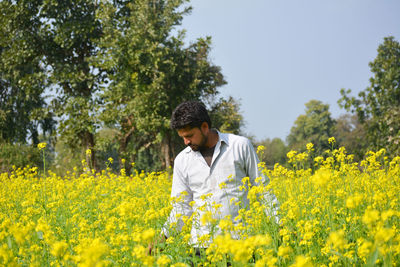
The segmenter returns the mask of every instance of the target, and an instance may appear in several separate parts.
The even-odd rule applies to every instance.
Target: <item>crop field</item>
[[[149,255],[147,247],[159,238],[160,232],[171,210],[171,202],[170,195],[172,172],[141,173],[136,171],[131,175],[126,175],[124,170],[116,174],[109,169],[96,173],[90,170],[84,161],[84,171],[72,170],[61,177],[49,171],[40,173],[37,167],[14,168],[13,172],[0,174],[0,265],[7,266],[222,266],[229,264],[235,266],[399,266],[400,259],[400,156],[388,161],[384,150],[368,153],[362,162],[354,163],[351,155],[347,155],[344,148],[332,149],[316,156],[310,143],[306,152],[300,153],[294,151],[288,152],[288,168],[276,164],[273,169],[267,169],[261,162],[260,167],[270,180],[268,185],[247,185],[247,179],[243,179],[243,190],[249,190],[250,208],[241,210],[240,215],[243,223],[234,227],[229,219],[216,219],[212,211],[218,208],[210,202],[210,212],[200,222],[214,225],[223,232],[217,236],[202,236],[200,240],[212,239],[211,245],[196,257],[194,248],[188,245],[192,218],[182,218],[186,223],[181,232],[161,243]],[[266,203],[259,196],[268,189],[279,199],[279,224],[264,212]],[[239,233],[240,239],[232,239],[232,232]]]

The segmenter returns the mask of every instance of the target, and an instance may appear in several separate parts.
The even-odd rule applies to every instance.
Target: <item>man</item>
[[[172,112],[171,125],[182,139],[187,147],[175,157],[171,197],[181,199],[173,204],[173,209],[162,231],[167,239],[171,235],[169,226],[174,224],[175,230],[180,231],[184,223],[184,217],[189,218],[194,212],[190,243],[196,247],[207,247],[213,234],[217,234],[220,230],[210,223],[211,218],[207,218],[207,212],[213,205],[215,209],[213,213],[214,219],[231,218],[235,226],[242,222],[237,218],[239,209],[248,207],[247,191],[244,187],[242,181],[243,177],[249,177],[249,181],[252,185],[256,185],[256,178],[265,184],[265,180],[258,168],[258,158],[251,143],[247,138],[231,134],[222,133],[211,128],[212,124],[206,109],[203,104],[193,101],[189,101],[181,104]],[[271,205],[269,212],[271,216],[276,216],[274,209],[277,203],[276,199],[271,193],[264,196]],[[207,237],[208,241],[201,237]]]

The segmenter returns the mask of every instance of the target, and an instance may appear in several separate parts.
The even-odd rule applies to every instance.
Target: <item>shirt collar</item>
[[[223,142],[229,146],[229,142],[228,135],[226,133],[222,133],[217,130],[216,130],[218,134],[219,138],[219,141],[217,142],[221,141]]]
[[[219,139],[217,143],[218,145],[218,142],[224,142],[225,144],[229,146],[229,142],[227,134],[219,132],[219,131],[215,129],[217,131],[219,138]],[[194,151],[188,146],[189,147],[186,147],[184,151],[187,153],[192,152],[196,152]]]

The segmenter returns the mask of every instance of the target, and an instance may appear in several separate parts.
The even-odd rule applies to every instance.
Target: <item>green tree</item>
[[[2,28],[8,30],[10,25],[17,30],[14,35],[6,40],[9,45],[16,41],[18,48],[14,51],[19,64],[35,75],[41,75],[42,80],[46,81],[46,85],[40,85],[36,95],[40,95],[45,87],[53,94],[49,111],[54,113],[59,123],[58,131],[71,147],[76,148],[80,147],[93,149],[95,144],[95,135],[97,123],[96,115],[98,104],[95,94],[99,91],[101,85],[106,77],[105,72],[93,65],[99,48],[97,43],[102,35],[101,21],[95,16],[98,6],[97,1],[91,0],[50,0],[42,1],[22,0],[20,1],[2,1],[2,11],[7,23],[2,23]],[[24,82],[28,85],[23,89],[22,93],[34,94],[31,88],[31,82],[23,77],[17,77],[18,82]],[[95,151],[93,151],[91,161],[96,167]],[[47,114],[43,111],[31,114]],[[23,104],[30,103],[21,99]]]
[[[19,143],[15,143],[13,144],[4,142],[0,142],[0,173],[7,172],[11,172],[14,166],[17,168],[23,168],[30,164],[31,167],[36,166],[43,166],[42,158],[37,148],[30,145],[23,144]]]
[[[44,66],[38,48],[35,44],[35,35],[40,27],[40,20],[33,15],[37,13],[37,6],[34,1],[25,2],[21,1],[18,5],[10,1],[0,1],[0,171],[11,171],[12,166],[23,167],[27,165],[43,167],[39,152],[36,146],[39,142],[47,138],[54,129],[55,125],[52,114],[46,111],[47,106],[43,93],[47,84]]]
[[[116,148],[114,144],[96,144],[100,127],[116,129],[119,157],[129,159],[128,155],[143,155],[143,162],[150,162],[159,157],[167,167],[175,155],[177,135],[169,128],[169,121],[172,110],[184,100],[200,100],[208,103],[210,99],[218,99],[218,87],[225,83],[219,67],[212,64],[209,59],[211,38],[201,38],[188,45],[184,44],[184,31],[176,31],[184,15],[190,12],[185,0],[161,1],[138,0],[133,2],[128,0],[110,1],[81,0],[77,1],[45,0],[27,0],[13,1],[0,1],[2,9],[0,50],[2,54],[1,79],[2,93],[4,105],[0,112],[0,124],[2,135],[16,137],[7,127],[9,118],[14,118],[10,108],[17,103],[30,106],[17,109],[14,113],[22,116],[21,124],[29,130],[22,128],[20,132],[38,136],[34,129],[42,121],[41,129],[46,130],[52,121],[48,119],[54,115],[58,123],[58,138],[63,144],[79,150],[96,169],[96,149],[102,149],[102,157],[108,153],[103,150],[108,147]],[[227,99],[221,98],[210,107],[219,127],[228,131],[237,131],[241,124],[241,117],[238,111],[238,104],[233,98]],[[43,96],[44,90],[50,93],[50,104],[47,108]],[[83,153],[90,148],[92,153]],[[147,148],[151,153],[143,153]]]
[[[0,140],[13,144],[17,142],[24,144],[29,141],[34,145],[39,144],[39,132],[41,128],[43,134],[51,132],[54,128],[54,121],[51,113],[45,112],[46,103],[43,96],[43,93],[47,83],[41,58],[38,48],[35,44],[35,34],[40,27],[40,21],[33,15],[38,12],[37,6],[21,1],[18,6],[10,1],[0,1],[0,60]]]
[[[164,167],[169,167],[176,153],[175,149],[178,136],[169,128],[169,122],[172,111],[180,103],[185,100],[206,100],[219,94],[217,88],[225,83],[219,67],[212,64],[208,57],[211,42],[210,38],[201,38],[188,46],[184,45],[184,31],[179,31],[172,35],[175,26],[180,25],[183,16],[191,10],[183,5],[188,1],[181,0],[171,1],[154,1],[138,0],[133,3],[121,1],[117,7],[109,3],[103,3],[101,17],[104,18],[106,34],[102,40],[103,53],[99,64],[112,73],[110,77],[111,82],[102,95],[106,107],[102,115],[102,119],[106,125],[111,127],[116,126],[119,130],[119,152],[121,156],[132,161],[137,161],[136,157],[144,149],[150,149],[159,155]],[[228,102],[220,104],[220,108],[228,108]]]
[[[241,129],[243,125],[243,117],[240,112],[240,104],[237,100],[232,97],[227,97],[229,99],[221,98],[215,103],[209,104],[209,112],[210,118],[213,124],[213,127],[216,128],[222,132],[225,132],[237,134],[241,134]]]
[[[337,145],[345,147],[347,152],[355,156],[355,161],[360,161],[363,157],[367,151],[368,145],[366,138],[365,130],[363,126],[359,121],[357,115],[353,114],[345,114],[336,119],[336,123],[334,129],[334,133],[333,135],[336,139]]]
[[[324,104],[320,101],[316,100],[312,100],[305,104],[306,108],[306,112],[298,117],[295,122],[295,125],[291,129],[290,133],[287,138],[288,145],[290,149],[299,150],[305,150],[306,144],[309,143],[313,143],[315,148],[317,152],[323,151],[323,150],[328,148],[328,138],[332,137],[335,121],[331,117],[328,104]]]
[[[383,43],[378,48],[378,55],[373,61],[369,63],[373,75],[370,79],[370,85],[363,91],[358,94],[358,98],[349,96],[352,90],[347,90],[341,89],[342,98],[339,100],[339,104],[347,110],[357,114],[358,118],[365,129],[370,149],[377,150],[384,147],[390,155],[398,155],[400,152],[400,43],[392,37],[385,37]]]
[[[51,0],[41,2],[37,16],[43,22],[37,37],[42,48],[41,50],[46,66],[49,71],[49,79],[55,96],[52,101],[52,109],[58,117],[59,123],[58,131],[64,140],[73,148],[81,148],[83,154],[86,149],[92,149],[89,161],[97,168],[95,153],[95,134],[99,123],[96,115],[99,107],[99,102],[96,95],[107,76],[105,72],[94,64],[99,49],[98,42],[103,34],[101,21],[97,16],[98,2],[91,0],[81,0],[77,1],[67,0]]]
[[[283,140],[279,138],[274,138],[272,139],[268,138],[256,143],[256,147],[260,146],[261,145],[265,147],[265,149],[262,153],[262,155],[260,158],[261,161],[265,162],[267,167],[272,168],[276,163],[283,164],[286,162],[286,155],[288,151],[288,148]]]
[[[72,148],[68,143],[68,142],[61,137],[58,137],[54,145],[54,159],[50,167],[50,170],[61,176],[65,176],[66,173],[72,171],[77,173],[83,169],[82,160],[82,156],[79,150]]]

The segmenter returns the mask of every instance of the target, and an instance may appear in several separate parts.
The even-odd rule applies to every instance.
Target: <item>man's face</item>
[[[205,122],[206,126],[204,126],[204,122],[203,124],[200,128],[196,127],[192,128],[188,127],[180,129],[177,130],[179,136],[183,138],[185,145],[190,146],[193,151],[197,151],[206,148],[206,144],[208,139],[208,132],[205,128],[209,129],[208,128],[208,124],[206,123]]]

